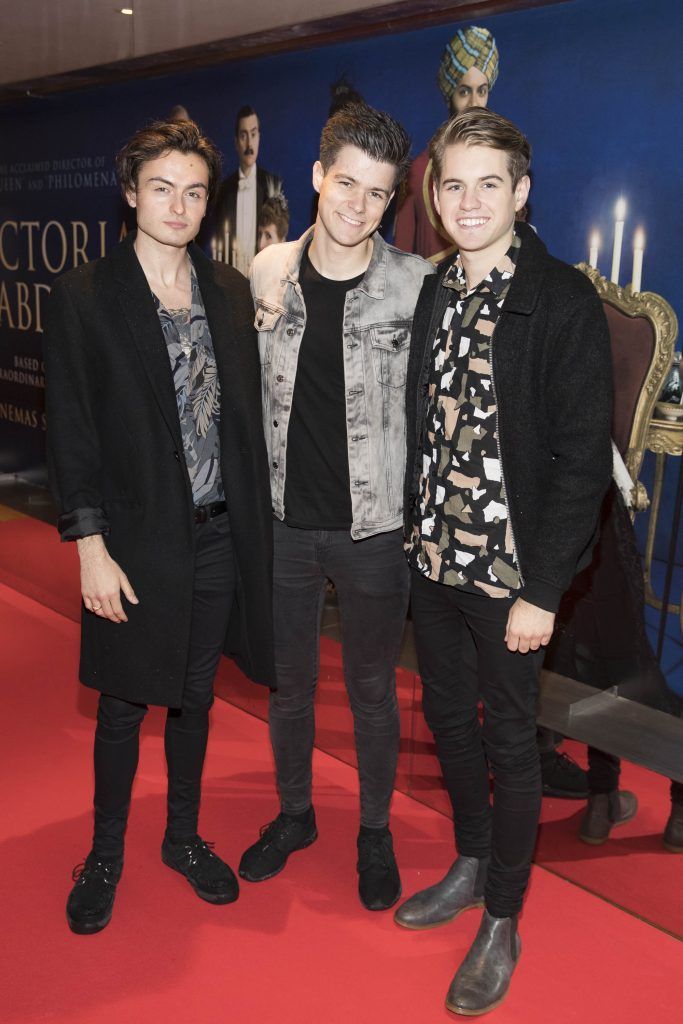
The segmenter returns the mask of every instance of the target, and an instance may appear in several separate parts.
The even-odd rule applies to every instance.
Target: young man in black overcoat
[[[443,924],[474,905],[485,907],[480,929],[447,994],[447,1007],[456,1013],[477,1016],[503,1000],[521,949],[516,922],[528,882],[541,802],[541,785],[535,719],[540,667],[562,593],[591,558],[603,496],[610,480],[611,362],[607,324],[594,287],[579,271],[551,257],[533,230],[514,219],[528,200],[530,145],[511,122],[485,109],[471,109],[451,119],[431,140],[435,202],[443,223],[459,249],[424,283],[415,314],[407,381],[406,545],[411,569],[412,612],[426,719],[432,732],[453,811],[458,858],[441,882],[413,896],[396,911],[396,922],[413,930]],[[477,650],[478,680],[458,671],[465,632],[472,634]],[[493,803],[490,807],[489,769],[494,777]],[[478,702],[483,703],[483,725],[478,718]]]
[[[138,755],[139,727],[149,704],[167,706],[165,748],[168,766],[168,821],[162,849],[164,863],[185,875],[198,895],[212,904],[236,900],[239,887],[232,871],[197,834],[200,787],[215,673],[222,650],[239,653],[243,667],[255,682],[274,686],[272,627],[272,536],[268,468],[260,410],[260,371],[248,282],[230,266],[210,262],[193,242],[220,174],[220,155],[192,121],[159,122],[137,132],[116,158],[125,200],[136,209],[137,229],[104,258],[78,267],[56,281],[47,310],[45,343],[49,473],[58,508],[61,538],[78,544],[83,602],[80,679],[100,692],[95,740],[95,824],[93,845],[67,903],[67,919],[74,932],[98,932],[109,922],[123,863],[124,834]]]

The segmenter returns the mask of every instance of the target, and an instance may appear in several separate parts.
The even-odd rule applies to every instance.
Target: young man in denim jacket
[[[270,695],[270,725],[281,811],[241,859],[240,876],[258,882],[278,874],[290,854],[311,844],[318,837],[311,796],[314,711],[320,625],[327,580],[333,580],[338,595],[345,679],[353,714],[360,780],[359,895],[366,909],[381,910],[392,906],[400,896],[400,881],[388,825],[399,743],[399,722],[394,672],[408,603],[408,571],[402,547],[406,372],[413,312],[429,263],[386,244],[376,229],[409,164],[409,141],[401,126],[388,115],[359,104],[335,113],[322,130],[320,158],[313,167],[313,184],[320,197],[316,222],[298,241],[269,247],[255,257],[251,276],[262,369],[263,414],[270,465],[275,534],[274,605],[278,690]]]

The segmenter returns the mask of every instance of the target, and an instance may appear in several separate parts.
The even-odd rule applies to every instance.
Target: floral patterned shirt
[[[154,300],[167,347],[172,371],[185,458],[192,489],[194,505],[203,505],[222,500],[225,496],[221,478],[219,426],[220,416],[220,388],[214,351],[209,327],[194,268],[191,263],[191,308],[167,309],[154,294]]]
[[[509,597],[521,584],[507,508],[498,445],[497,405],[491,366],[491,342],[514,272],[521,241],[516,235],[506,255],[484,280],[469,292],[459,255],[446,273],[442,286],[452,289],[452,296],[433,344],[428,403],[422,445],[422,469],[413,517],[413,532],[406,546],[410,566],[435,581],[500,598]]]

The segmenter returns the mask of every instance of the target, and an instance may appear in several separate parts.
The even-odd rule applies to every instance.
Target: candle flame
[[[633,243],[634,249],[644,250],[645,244],[645,235],[643,227],[639,227],[636,231],[634,235],[634,241]]]
[[[591,248],[595,248],[599,249],[601,245],[601,237],[599,231],[595,230],[591,234],[589,243]]]
[[[617,201],[615,208],[615,217],[616,221],[624,221],[625,219],[627,206],[626,201],[624,197],[620,197]]]

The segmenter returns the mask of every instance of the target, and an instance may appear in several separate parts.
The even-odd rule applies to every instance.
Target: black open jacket
[[[605,315],[594,287],[582,273],[549,255],[544,245],[529,226],[520,223],[515,227],[522,240],[516,271],[492,339],[492,373],[498,405],[498,430],[506,497],[523,584],[520,595],[531,604],[554,612],[575,574],[589,564],[596,537],[601,502],[610,481],[612,462],[611,443],[612,387],[610,340]],[[441,282],[453,256],[440,264],[437,274],[425,278],[414,317],[407,381],[407,463],[405,483],[406,536],[410,536],[412,511],[418,491],[433,339],[452,294]]]

